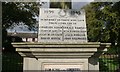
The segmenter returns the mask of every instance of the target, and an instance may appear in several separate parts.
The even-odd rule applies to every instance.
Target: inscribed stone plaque
[[[78,10],[66,9],[68,10],[62,9],[57,9],[51,8],[49,9],[45,8],[41,8],[40,11],[39,27],[38,38],[38,42],[58,42],[65,43],[63,42],[72,43],[83,42],[87,42],[87,32],[86,25],[85,14],[84,10]]]
[[[67,70],[70,71],[68,70],[78,71],[83,70],[83,65],[73,64],[46,64],[48,65],[44,65],[44,70]]]

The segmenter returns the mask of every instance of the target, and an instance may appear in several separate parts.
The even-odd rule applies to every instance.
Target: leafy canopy
[[[4,29],[6,29],[12,26],[14,27],[17,23],[18,26],[21,22],[22,23],[29,26],[29,29],[33,28],[35,26],[33,25],[37,23],[36,17],[38,16],[39,12],[39,6],[38,8],[39,4],[35,2],[10,2],[6,3],[8,2],[3,2],[2,5],[2,22],[3,24],[2,25]]]
[[[117,43],[120,36],[120,31],[119,33],[120,29],[120,2],[93,2],[91,3],[84,7],[84,8],[86,11],[87,24],[88,36],[89,41],[93,41],[108,42],[112,42],[110,43],[115,44],[116,41]]]

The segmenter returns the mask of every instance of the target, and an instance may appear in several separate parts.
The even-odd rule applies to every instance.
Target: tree
[[[38,16],[39,11],[38,8],[39,10],[38,3],[34,2],[35,3],[25,2],[10,2],[6,3],[8,2],[3,2],[2,5],[3,9],[2,7],[2,22],[3,24],[2,25],[3,29],[6,29],[12,26],[14,27],[15,24],[19,24],[18,25],[21,23],[25,23],[24,24],[29,26],[29,30],[30,29],[34,26],[33,25],[37,23],[36,16]]]
[[[91,3],[83,8],[86,10],[87,20],[86,18],[87,22],[88,32],[88,37],[89,41],[95,41],[106,42],[110,42],[112,44],[110,50],[109,48],[108,53],[112,53],[111,54],[115,53],[116,54],[117,52],[118,56],[119,68],[120,70],[120,2],[97,2],[95,3]],[[117,45],[114,44],[117,43]]]
[[[120,26],[120,16],[119,12],[120,14],[120,10],[119,8],[120,2],[98,2],[94,3],[91,3],[83,8],[86,10],[86,14],[87,18],[86,16],[88,31],[88,37],[89,41],[94,41],[107,42],[111,42],[113,46],[114,44],[115,46],[115,42],[118,42],[118,39],[119,35],[118,37],[119,31],[118,33]]]
[[[11,27],[15,27],[13,26],[18,25],[22,23],[23,24],[27,25],[29,27],[28,29],[30,30],[36,28],[34,27],[38,22],[36,19],[37,16],[38,18],[39,10],[39,6],[38,8],[39,4],[40,3],[32,2],[3,2],[2,5],[2,38],[3,36],[2,41],[2,47],[10,48],[12,46],[11,43],[8,38],[6,29],[10,28]]]

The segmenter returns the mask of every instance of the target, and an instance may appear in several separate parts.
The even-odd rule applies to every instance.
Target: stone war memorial
[[[38,37],[38,42],[31,43],[27,42],[16,43],[12,43],[16,50],[23,58],[23,70],[25,71],[30,70],[34,70],[41,71],[39,70],[52,71],[62,71],[77,72],[75,71],[82,72],[99,72],[99,62],[98,60],[100,55],[105,51],[107,51],[107,48],[112,44],[108,43],[92,42],[88,42],[87,37],[87,33],[86,20],[85,11],[83,10],[64,9],[56,8],[40,8],[40,12]]]

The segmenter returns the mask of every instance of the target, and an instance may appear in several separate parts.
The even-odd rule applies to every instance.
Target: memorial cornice
[[[75,44],[71,43],[73,44],[69,43],[44,43],[36,42],[32,43],[28,42],[22,42],[20,43],[12,43],[13,47],[15,47],[17,52],[22,56],[25,57],[33,57],[38,59],[41,58],[88,58],[95,54],[96,52],[100,52],[107,51],[107,48],[109,48],[111,44],[112,43],[104,43],[96,42],[80,43],[73,43]]]

